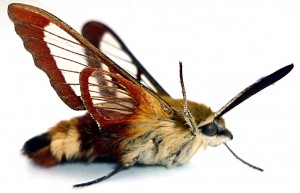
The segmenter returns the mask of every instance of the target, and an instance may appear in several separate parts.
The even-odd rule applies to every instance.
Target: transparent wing
[[[87,68],[95,67],[103,70],[98,72],[93,73],[94,80],[93,84],[98,85],[98,89],[89,89],[90,96],[93,96],[94,91],[98,93],[96,97],[102,97],[104,102],[102,110],[107,110],[108,106],[112,107],[117,103],[125,108],[123,104],[124,100],[127,101],[126,105],[130,103],[131,107],[135,107],[137,101],[133,102],[133,98],[118,100],[124,96],[122,89],[110,89],[115,85],[120,88],[125,85],[117,84],[115,77],[121,77],[130,83],[129,85],[133,85],[156,100],[160,104],[159,107],[170,115],[174,112],[164,101],[121,68],[114,62],[100,51],[73,29],[56,17],[45,11],[32,6],[21,4],[11,4],[8,9],[9,16],[15,25],[15,29],[17,33],[22,39],[25,47],[32,55],[35,62],[36,66],[43,70],[48,76],[53,87],[64,102],[73,109],[77,110],[86,109],[86,101],[92,100],[85,97],[85,104],[82,99],[82,90],[80,87],[80,75],[83,70]],[[112,114],[128,114],[128,111],[107,111],[108,113],[100,113],[103,119],[108,120],[115,116]],[[95,103],[94,105],[98,107],[99,105]],[[113,96],[117,99],[112,100]]]
[[[160,85],[148,72],[130,51],[127,47],[114,31],[104,24],[98,22],[92,21],[85,24],[82,30],[82,35],[88,40],[96,47],[102,52],[114,61],[120,66],[128,72],[137,80],[150,89],[154,92],[161,96],[170,96]],[[91,63],[90,66],[94,66]]]
[[[154,115],[161,117],[169,117],[169,115],[164,112],[160,105],[159,101],[154,98],[148,91],[117,74],[113,73],[97,68],[85,68],[80,75],[80,83],[82,96],[85,106],[90,113],[98,122],[102,126],[113,125],[117,124],[135,122],[136,118],[141,116],[148,117]]]

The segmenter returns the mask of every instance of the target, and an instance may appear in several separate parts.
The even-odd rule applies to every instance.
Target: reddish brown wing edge
[[[100,43],[102,40],[103,36],[107,33],[111,35],[114,39],[120,46],[120,49],[131,59],[131,63],[136,67],[137,71],[135,75],[135,78],[139,81],[143,80],[142,79],[142,75],[144,75],[148,82],[149,82],[155,87],[155,91],[154,92],[158,94],[160,96],[170,96],[167,92],[151,75],[143,66],[139,61],[132,53],[118,35],[110,28],[106,25],[102,23],[94,21],[89,21],[91,22],[86,23],[83,28],[82,31],[82,35],[90,42],[101,51]],[[90,66],[95,66],[92,64],[90,64]]]
[[[8,8],[8,15],[15,25],[15,29],[17,34],[21,37],[24,43],[25,48],[31,53],[32,53],[36,50],[47,52],[50,52],[50,49],[48,48],[46,43],[35,44],[32,42],[27,44],[27,40],[24,37],[34,36],[35,37],[43,38],[44,35],[42,30],[33,30],[30,26],[24,27],[20,27],[19,24],[25,23],[29,23],[43,28],[52,22],[64,29],[64,30],[69,31],[76,36],[77,34],[75,33],[67,26],[57,18],[52,16],[49,14],[33,7],[21,4],[11,4]],[[60,70],[56,69],[48,70],[51,66],[56,66],[55,60],[51,57],[35,57],[33,53],[33,56],[36,66],[46,72],[49,77],[51,84],[61,98],[67,105],[76,110],[80,110],[85,109],[81,100],[74,92],[69,85],[65,84],[66,82]],[[56,83],[62,83],[60,84],[54,84]]]
[[[88,105],[84,106],[80,96],[77,95],[63,77],[62,73],[56,64],[51,54],[47,57],[43,57],[35,56],[35,50],[43,50],[46,52],[50,53],[48,48],[46,43],[33,44],[32,39],[26,45],[26,38],[33,36],[42,39],[43,37],[43,28],[51,23],[63,30],[80,43],[80,45],[93,54],[103,63],[109,68],[109,72],[116,74],[132,84],[137,88],[146,93],[146,95],[159,103],[157,107],[161,109],[167,117],[172,117],[173,111],[168,104],[155,94],[136,80],[96,48],[78,33],[59,19],[48,12],[32,6],[23,4],[11,4],[8,9],[8,13],[10,18],[15,24],[16,31],[23,41],[25,47],[33,56],[36,65],[44,71],[49,77],[51,84],[64,102],[73,109],[77,110],[86,109],[84,108],[91,109],[94,107]],[[18,26],[23,23],[38,26],[42,29],[39,30],[34,30],[31,28],[20,27]],[[104,121],[98,118],[97,120],[101,125]],[[86,97],[84,97],[86,101],[91,100]],[[94,116],[97,117],[94,113],[90,113]],[[138,97],[137,100],[141,100]]]
[[[159,105],[155,99],[148,92],[132,82],[117,74],[113,73],[97,68],[89,68],[84,68],[80,75],[80,84],[81,88],[82,98],[86,107],[89,112],[104,128],[109,125],[113,125],[134,122],[136,121],[138,116],[142,116],[146,117],[154,114],[161,116],[166,116],[160,107],[156,109],[157,105]],[[94,81],[98,83],[92,83],[88,80],[92,77],[93,79],[97,79],[103,77],[108,77],[112,78],[113,82],[117,82],[117,87],[110,87],[118,90],[120,89],[126,93],[125,97],[111,98],[106,98],[109,100],[114,100],[110,103],[96,103],[102,100],[96,97],[98,96],[93,96],[94,92],[91,92],[90,87],[96,86],[101,89],[101,81]],[[101,74],[104,76],[94,76],[94,74],[98,75]],[[145,113],[143,116],[143,112]]]
[[[91,44],[77,32],[58,18],[51,14],[43,10],[29,5],[21,4],[11,4],[8,8],[8,15],[15,25],[17,34],[22,38],[28,36],[33,36],[43,38],[43,31],[34,30],[22,27],[18,27],[18,24],[23,23],[27,23],[38,26],[43,28],[51,23],[55,24],[66,32],[80,43],[84,47],[91,52],[96,55],[105,63],[110,67],[112,71],[116,71],[132,81],[136,82],[133,78],[122,69],[120,68],[112,61]],[[46,43],[41,44],[37,47],[34,43],[26,44],[26,40],[23,39],[26,48],[33,56],[36,65],[41,69],[46,72],[49,77],[51,83],[53,87],[64,102],[74,110],[80,110],[85,109],[82,101],[79,96],[77,96],[67,83],[64,78],[60,70],[57,68],[55,60],[51,57],[35,57],[34,52],[36,50],[50,52],[50,51]]]

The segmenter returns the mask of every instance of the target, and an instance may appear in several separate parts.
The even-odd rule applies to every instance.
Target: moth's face
[[[202,134],[203,134],[203,138],[208,145],[214,147],[220,145],[220,144],[228,141],[233,139],[233,136],[229,130],[225,128],[224,121],[223,119],[218,119],[220,120],[214,120],[211,122],[199,128]]]

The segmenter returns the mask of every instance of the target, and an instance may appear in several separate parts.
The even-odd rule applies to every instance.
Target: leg
[[[84,183],[73,185],[73,187],[81,187],[91,185],[102,181],[107,179],[121,171],[127,169],[131,167],[131,165],[125,164],[126,165],[121,165],[116,168],[116,169],[105,175],[101,177],[91,181]]]

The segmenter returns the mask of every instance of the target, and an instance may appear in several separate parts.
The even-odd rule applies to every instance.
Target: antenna
[[[260,171],[263,172],[264,170],[249,163],[245,161],[236,155],[226,143],[223,143],[226,147],[235,157],[237,159],[248,166],[252,168]]]

